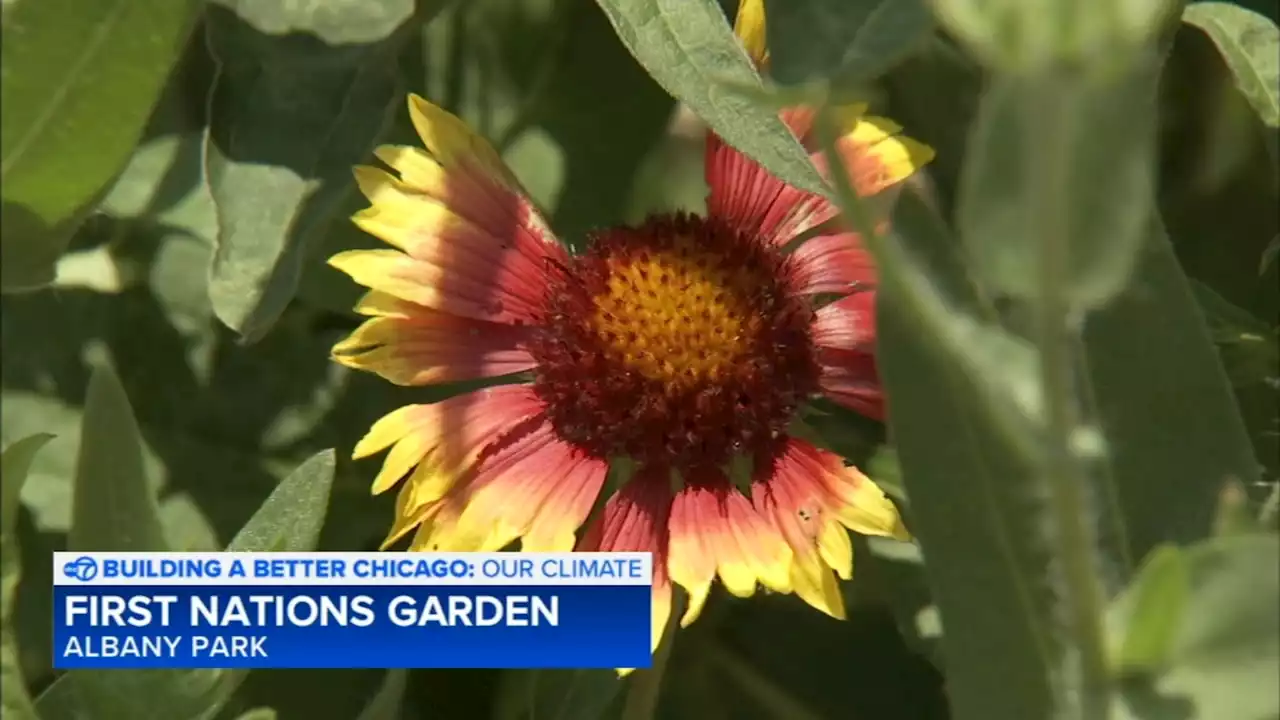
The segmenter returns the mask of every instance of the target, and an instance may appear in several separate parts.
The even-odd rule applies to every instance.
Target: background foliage
[[[1277,552],[1278,365],[1280,42],[1275,1],[1172,3],[1153,0],[787,0],[768,2],[774,82],[761,87],[729,30],[735,3],[709,0],[334,0],[306,3],[277,0],[5,0],[3,7],[2,178],[2,583],[3,710],[15,718],[563,718],[632,717],[660,685],[656,715],[666,718],[1092,718],[1264,720],[1280,717]],[[621,685],[609,671],[322,671],[53,673],[49,664],[50,552],[57,549],[373,549],[391,508],[367,495],[371,466],[345,460],[369,422],[415,393],[331,365],[327,348],[352,326],[356,287],[322,263],[333,251],[375,244],[344,219],[359,206],[348,171],[378,142],[413,141],[402,102],[410,90],[442,103],[491,138],[565,238],[664,209],[701,207],[701,133],[709,126],[793,184],[835,194],[856,221],[860,202],[839,185],[828,190],[774,118],[780,104],[865,98],[939,151],[923,182],[901,200],[893,235],[872,243],[882,269],[881,352],[894,420],[888,432],[832,409],[820,429],[900,498],[920,543],[859,542],[850,621],[837,624],[788,597],[714,598],[704,618],[677,640],[659,684],[651,673]]]

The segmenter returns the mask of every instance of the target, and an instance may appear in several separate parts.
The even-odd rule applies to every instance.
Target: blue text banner
[[[55,558],[54,667],[61,668],[641,668],[650,666],[652,560],[648,553],[461,553],[57,553]]]

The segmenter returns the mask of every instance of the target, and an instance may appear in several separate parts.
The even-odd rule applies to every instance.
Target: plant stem
[[[1107,720],[1110,715],[1111,681],[1107,666],[1102,624],[1102,597],[1095,556],[1096,546],[1086,493],[1090,479],[1071,443],[1080,426],[1080,409],[1075,387],[1077,324],[1069,294],[1072,269],[1067,198],[1070,188],[1073,79],[1057,84],[1038,77],[1035,84],[1024,84],[1027,137],[1023,137],[1029,192],[1027,212],[1039,221],[1038,295],[1035,312],[1045,419],[1043,454],[1040,458],[1050,500],[1054,553],[1062,568],[1063,595],[1069,626],[1058,712],[1061,716],[1092,720]]]
[[[682,594],[673,590],[671,611],[663,635],[654,654],[652,668],[645,670],[638,670],[634,672],[627,689],[620,720],[650,720],[655,716],[663,679],[675,639],[676,631],[684,611],[684,600]]]

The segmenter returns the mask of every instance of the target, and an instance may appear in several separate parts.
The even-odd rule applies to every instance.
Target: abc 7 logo
[[[90,581],[96,577],[98,573],[98,565],[94,560],[88,557],[81,557],[67,563],[63,567],[63,572],[66,577],[84,582]]]

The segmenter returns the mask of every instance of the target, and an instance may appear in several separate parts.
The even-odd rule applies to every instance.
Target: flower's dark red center
[[[793,293],[786,258],[777,251],[711,220],[678,214],[654,218],[639,227],[611,229],[593,237],[588,251],[554,273],[542,320],[529,347],[538,363],[533,388],[547,404],[549,416],[561,437],[596,457],[625,455],[643,463],[683,468],[723,463],[735,453],[769,452],[799,406],[818,386],[810,334],[813,311],[808,299]]]

